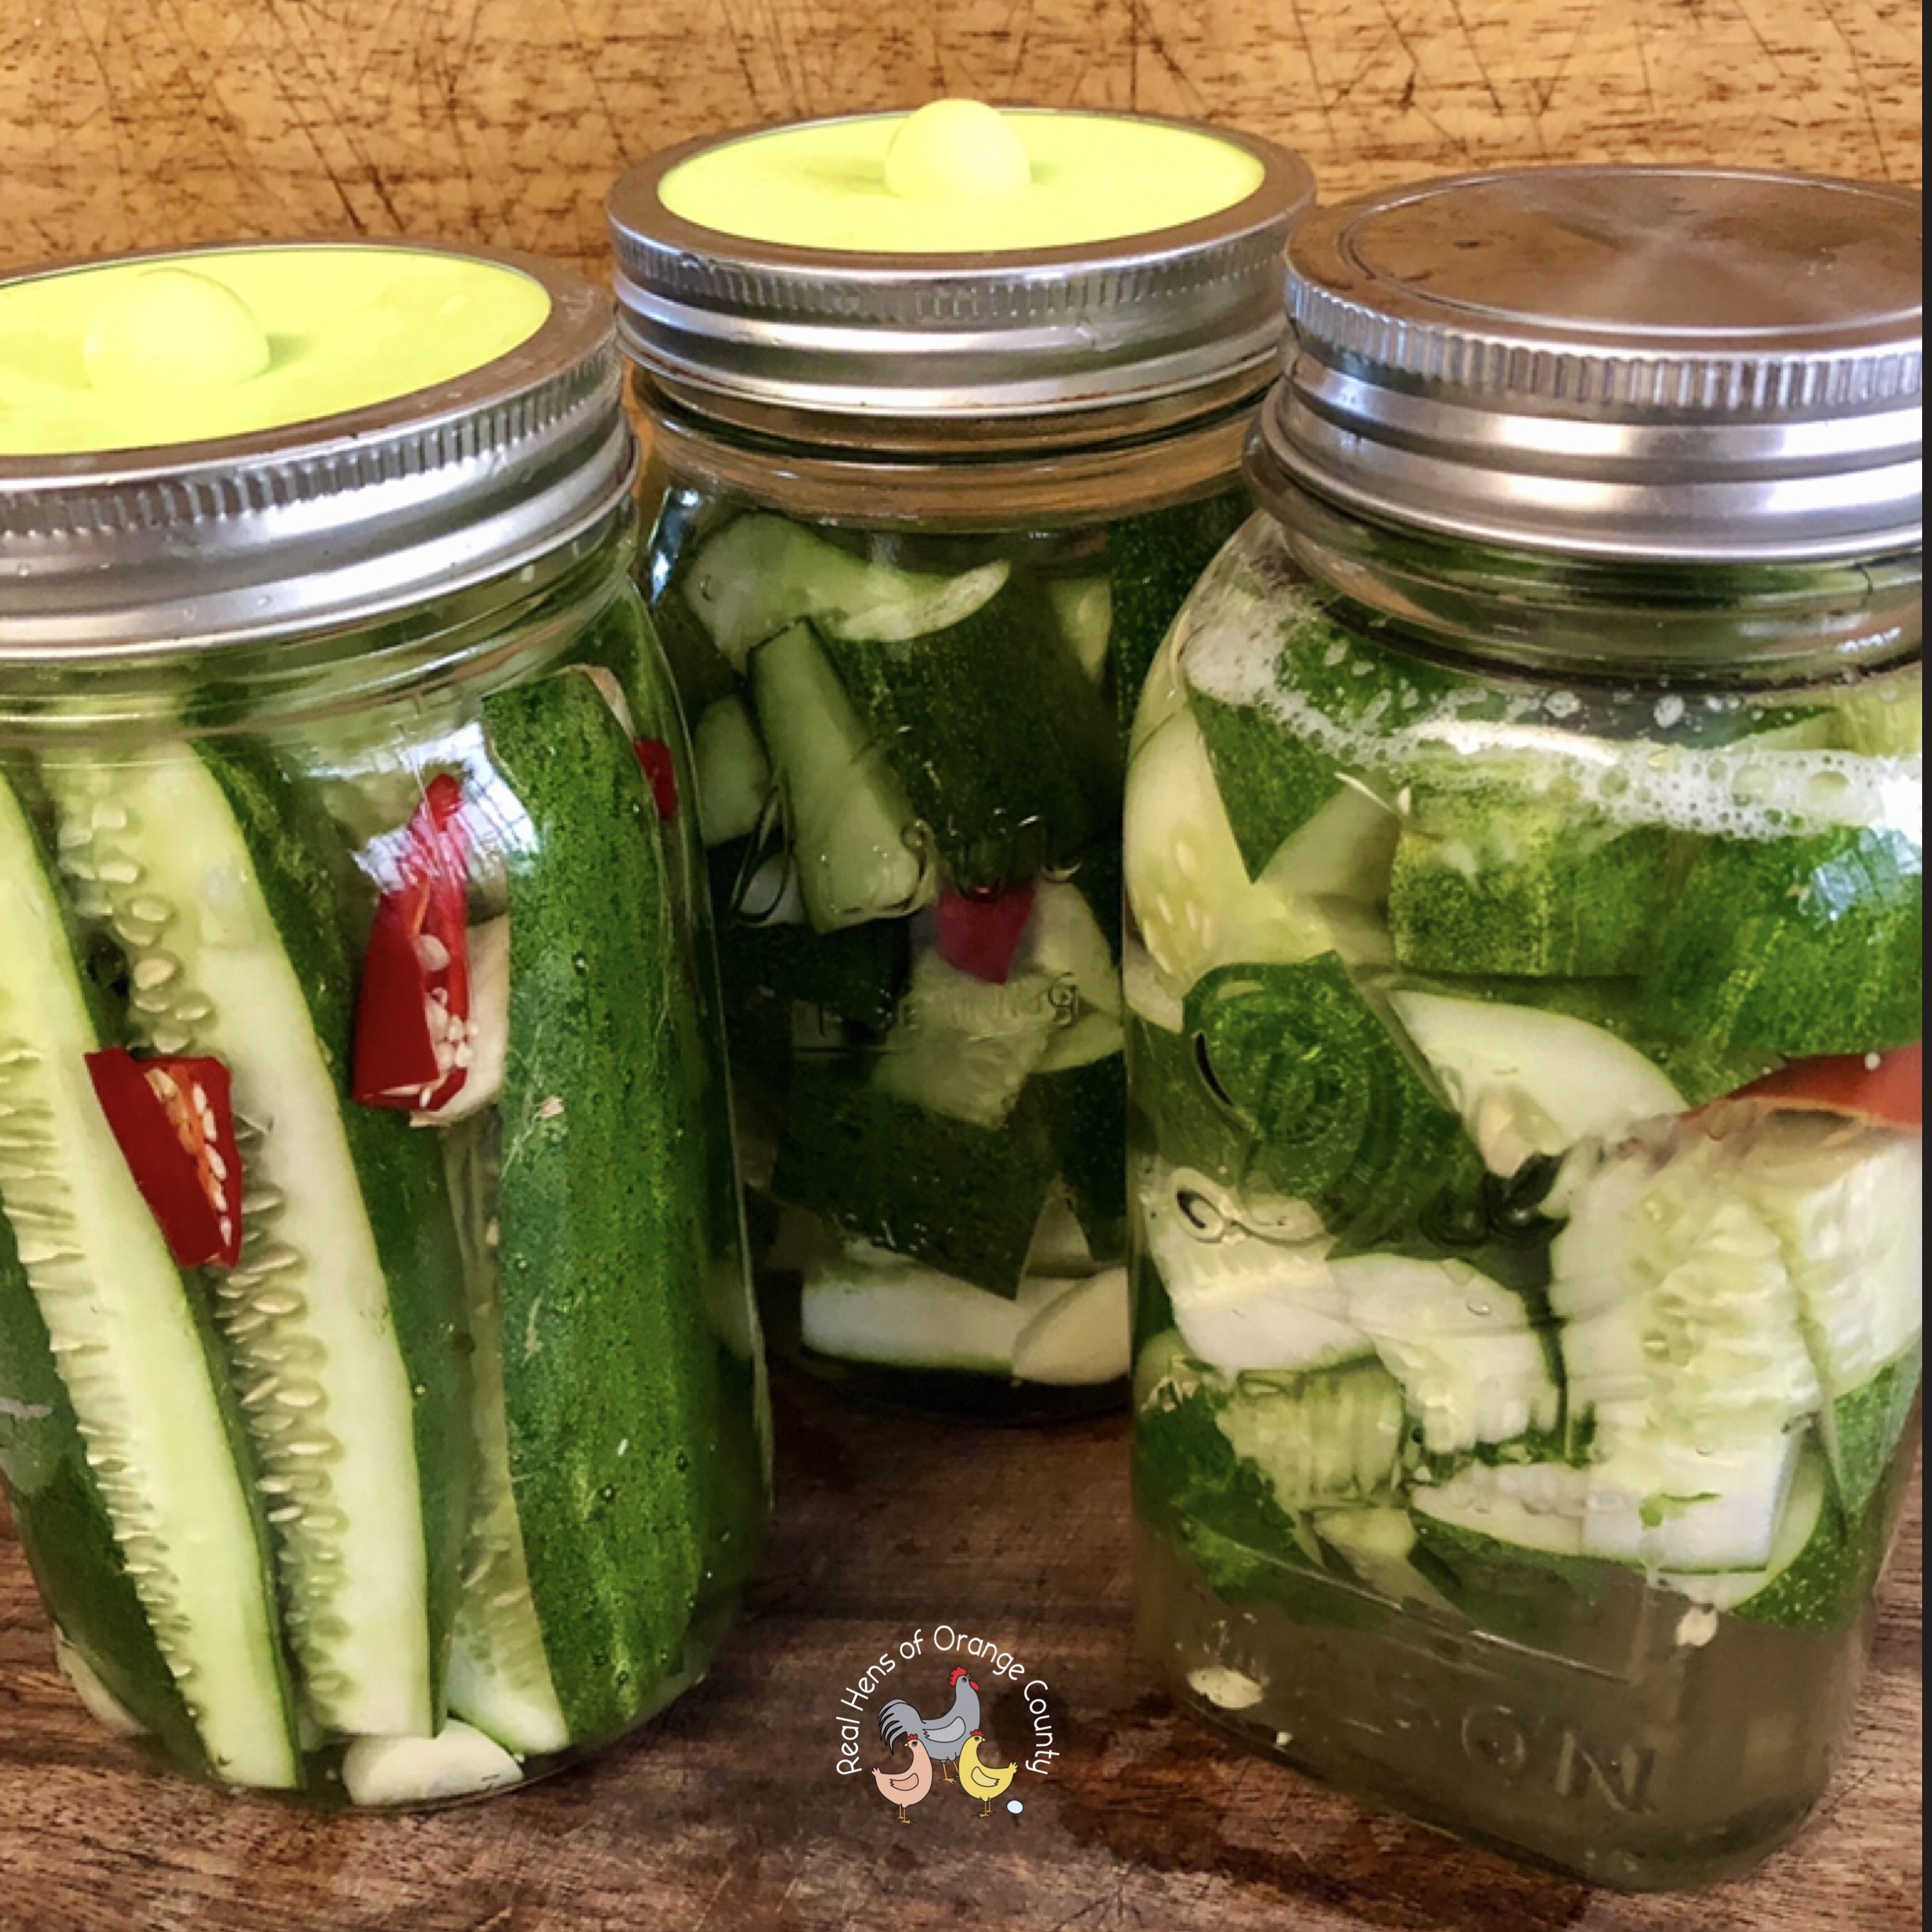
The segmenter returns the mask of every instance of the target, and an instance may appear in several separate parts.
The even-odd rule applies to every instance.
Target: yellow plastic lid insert
[[[550,314],[551,296],[534,277],[489,260],[409,248],[320,245],[215,249],[58,271],[0,282],[0,457],[68,455],[164,448],[286,428],[393,400],[475,371],[530,340]]]
[[[682,219],[724,235],[806,249],[879,254],[956,254],[1067,248],[1177,227],[1218,214],[1248,197],[1262,182],[1264,166],[1251,149],[1203,128],[1121,116],[1024,110],[1000,111],[976,101],[946,99],[914,111],[806,123],[724,142],[686,159],[663,178],[662,205]]]

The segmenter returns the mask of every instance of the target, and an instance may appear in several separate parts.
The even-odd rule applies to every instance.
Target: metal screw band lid
[[[1293,334],[1262,427],[1262,443],[1294,484],[1362,514],[1454,536],[1587,555],[1692,561],[1819,560],[1910,550],[1922,541],[1922,197],[1892,185],[1715,170],[1590,166],[1453,178],[1362,198],[1320,212],[1298,229],[1290,245],[1287,301]]]
[[[1198,395],[1205,409],[1264,383],[1284,331],[1279,297],[1281,251],[1292,223],[1313,202],[1313,177],[1299,158],[1263,140],[1214,129],[1212,138],[1252,155],[1262,166],[1258,185],[1234,206],[1185,224],[1086,244],[969,254],[862,252],[790,247],[706,228],[672,212],[660,193],[667,176],[716,140],[691,141],[650,158],[622,176],[608,201],[624,344],[656,388],[697,413],[746,422],[773,412],[793,434],[839,440],[835,424],[1090,417]],[[1186,128],[1144,116],[1114,119]],[[1016,123],[1040,110],[1011,110]]]
[[[0,660],[96,659],[350,626],[515,572],[590,531],[624,506],[635,470],[635,446],[622,409],[621,368],[608,300],[575,273],[514,254],[410,245],[412,254],[472,256],[531,277],[548,296],[548,316],[520,346],[452,380],[364,408],[212,441],[76,454],[0,457]],[[233,250],[129,259],[207,262]]]

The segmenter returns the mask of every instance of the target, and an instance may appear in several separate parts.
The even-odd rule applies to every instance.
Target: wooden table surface
[[[1624,1899],[1518,1868],[1387,1816],[1370,1816],[1292,1773],[1231,1750],[1173,1713],[1132,1654],[1124,1422],[1118,1418],[1040,1432],[914,1422],[849,1410],[817,1389],[780,1378],[781,1505],[762,1582],[712,1676],[639,1740],[516,1796],[428,1817],[314,1817],[278,1804],[227,1798],[149,1774],[86,1720],[58,1673],[17,1547],[0,1541],[0,1932],[812,1932],[839,1926],[1148,1928],[1149,1932],[1902,1932],[1921,1923],[1921,1528],[1917,1484],[1889,1582],[1859,1730],[1827,1798],[1798,1838],[1748,1881],[1680,1898]],[[955,1793],[937,1792],[901,1826],[869,1781],[836,1772],[838,1699],[874,1658],[942,1622],[993,1639],[1048,1684],[1060,1758],[1015,1786],[1024,1810],[982,1820]],[[991,1737],[1018,1748],[1031,1724],[1018,1691],[980,1666]],[[928,1652],[879,1693],[942,1706],[946,1662]]]
[[[1505,163],[1594,158],[1714,160],[1918,181],[1921,165],[1921,9],[1914,0],[7,0],[0,20],[0,267],[141,246],[236,236],[410,233],[521,247],[603,267],[602,194],[622,164],[688,135],[788,117],[914,104],[946,92],[1018,103],[1147,110],[1244,124],[1303,148],[1331,196],[1409,176]]]

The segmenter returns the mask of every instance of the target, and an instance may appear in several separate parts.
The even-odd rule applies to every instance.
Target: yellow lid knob
[[[932,201],[997,199],[1012,195],[1030,185],[1033,175],[1028,152],[1018,134],[998,110],[976,100],[946,99],[929,104],[908,116],[896,130],[885,152],[884,176],[887,192],[904,200]]]
[[[250,382],[269,369],[272,358],[268,336],[254,310],[227,286],[208,276],[182,267],[158,267],[112,284],[86,330],[81,349],[88,380],[96,391],[126,394],[158,386],[171,389],[226,388]]]

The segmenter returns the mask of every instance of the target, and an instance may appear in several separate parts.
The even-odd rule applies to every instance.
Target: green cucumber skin
[[[1455,791],[1428,791],[1419,785],[1396,849],[1389,898],[1388,920],[1398,959],[1412,969],[1457,974],[1596,979],[1626,976],[1641,970],[1670,902],[1676,867],[1672,836],[1660,825],[1621,827],[1572,815],[1559,820],[1546,806]],[[1442,856],[1444,851],[1490,854],[1473,878]],[[1498,836],[1514,831],[1520,856],[1504,862],[1492,850]]]
[[[1245,490],[1238,488],[1155,511],[1121,518],[1108,526],[1105,555],[1112,606],[1109,644],[1120,730],[1124,742],[1130,728],[1148,671],[1174,619],[1196,583],[1220,549],[1246,520],[1253,507]]]
[[[56,1366],[45,1323],[18,1255],[10,1222],[0,1213],[0,1391],[9,1406],[0,1412],[0,1462],[17,1533],[46,1610],[120,1702],[183,1767],[202,1777],[213,1775],[199,1735],[145,1616],[92,1472],[73,1408]],[[264,1593],[271,1590],[266,1544],[263,1552]]]
[[[1095,1257],[1109,1260],[1125,1252],[1127,1208],[1125,1056],[1118,1053],[1075,1067],[1032,1076],[1022,1091],[1017,1109],[1039,1122],[1056,1171],[1066,1184],[1076,1216]]]
[[[1010,1298],[1018,1294],[1024,1262],[1055,1172],[1052,1150],[1040,1123],[1023,1105],[999,1130],[930,1113],[872,1084],[867,1066],[802,1061],[793,1070],[786,1125],[772,1190],[780,1199],[819,1212],[845,1236],[872,1242]]]
[[[1060,638],[1045,596],[1016,579],[975,614],[944,630],[900,643],[853,642],[822,626],[820,638],[854,706],[871,728],[917,815],[929,826],[956,885],[970,889],[1036,875],[1044,866],[1066,862],[1118,824],[1123,782],[1116,729],[1106,703]]]
[[[712,1277],[742,1282],[748,1319],[757,1321],[748,1285],[749,1243],[735,1156],[727,1032],[736,987],[727,976],[732,963],[716,929],[727,898],[707,889],[716,855],[703,844],[695,810],[698,793],[688,722],[698,713],[686,708],[665,648],[666,625],[634,591],[614,598],[580,648],[582,655],[616,675],[639,729],[666,744],[673,755],[680,803],[676,824],[661,832],[684,890],[678,894],[688,1027],[706,1050],[689,1058],[692,1114],[704,1137],[704,1153],[695,1158],[705,1180]],[[761,1552],[771,1497],[770,1421],[761,1337],[746,1356],[730,1336],[721,1334],[716,1487],[705,1568],[706,1595],[736,1589],[748,1580]],[[816,938],[812,957],[845,938],[889,954],[909,953],[904,922],[878,922]]]
[[[347,904],[365,920],[373,910],[373,893],[351,865],[340,836],[314,794],[260,748],[226,740],[204,742],[200,752],[230,805],[250,853],[258,882],[309,1007],[316,1040],[340,1097],[344,1130],[388,1292],[397,1342],[413,1396],[412,1425],[424,1540],[433,1708],[442,1711],[442,1680],[458,1602],[468,1529],[471,1473],[469,1455],[470,1358],[462,1258],[434,1137],[412,1127],[404,1113],[358,1106],[347,1098],[357,957],[335,909]]]
[[[1188,709],[1202,734],[1210,765],[1250,878],[1258,877],[1276,850],[1326,804],[1340,784],[1340,766],[1325,754],[1294,739],[1256,707],[1227,704],[1190,687],[1187,694]]]
[[[702,1297],[716,1209],[692,1168],[712,1146],[690,1073],[692,1050],[655,806],[629,744],[591,682],[566,674],[486,699],[484,727],[497,768],[530,816],[530,843],[510,854],[511,1040],[503,1093],[500,1252],[510,1459],[532,1588],[556,1693],[573,1739],[589,1742],[626,1730],[680,1660],[713,1537],[720,1343],[707,1324]]]
[[[1918,840],[1895,830],[1845,830],[1760,841],[1704,840],[1655,938],[1644,988],[1647,1010],[1658,1030],[1730,1047],[1765,1049],[1791,1058],[1885,1050],[1918,1040],[1922,1030],[1922,855]]]

